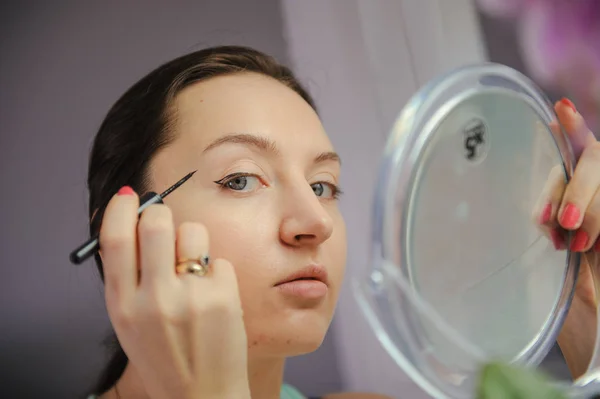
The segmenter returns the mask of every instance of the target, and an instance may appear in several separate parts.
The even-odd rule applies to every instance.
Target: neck
[[[280,394],[281,386],[283,382],[283,375],[285,358],[261,358],[259,359],[249,359],[248,372],[250,389],[252,398],[271,399],[280,399]],[[145,399],[149,398],[142,381],[134,365],[129,363],[120,379],[114,387],[104,395],[100,399]]]
[[[285,358],[255,358],[249,360],[248,372],[250,389],[252,398],[279,399],[281,387],[283,383],[283,377]]]

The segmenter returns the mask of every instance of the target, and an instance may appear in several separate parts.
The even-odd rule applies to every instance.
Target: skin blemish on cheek
[[[260,334],[260,335],[249,343],[249,348],[257,346],[261,344],[267,344],[275,341],[275,339],[264,334]]]

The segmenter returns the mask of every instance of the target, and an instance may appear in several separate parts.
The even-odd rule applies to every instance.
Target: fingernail
[[[550,232],[551,238],[554,246],[556,250],[559,250],[566,249],[565,241],[562,234],[558,231],[556,229],[552,229]]]
[[[589,238],[589,237],[588,233],[582,230],[579,230],[575,235],[574,239],[571,243],[571,251],[578,252],[580,252],[584,250],[584,249],[587,245]]]
[[[131,187],[127,186],[123,186],[118,192],[117,194],[121,196],[122,195],[134,195],[134,191]]]
[[[571,229],[575,228],[580,218],[580,213],[579,209],[574,204],[568,203],[563,210],[560,220],[560,223],[564,228]]]
[[[577,111],[575,106],[568,98],[564,98],[564,96],[561,100],[560,99],[561,103],[571,108],[575,114]]]
[[[540,214],[539,223],[543,225],[549,222],[551,217],[552,211],[552,204],[548,203],[544,208]]]

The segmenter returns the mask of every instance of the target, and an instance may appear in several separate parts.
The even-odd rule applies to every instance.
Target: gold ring
[[[176,266],[176,270],[177,274],[181,274],[186,273],[193,274],[197,276],[205,276],[208,272],[208,263],[204,260],[192,259],[184,259],[179,261]]]

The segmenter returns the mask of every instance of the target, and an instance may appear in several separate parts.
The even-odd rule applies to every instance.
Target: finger
[[[166,205],[158,204],[154,204],[145,209],[142,214],[138,227],[141,276],[141,285],[149,286],[153,289],[160,289],[168,286],[175,281],[175,234],[171,210]]]
[[[562,200],[558,219],[561,226],[568,230],[575,230],[579,228],[584,219],[584,215],[594,196],[600,185],[600,143],[597,142],[585,148],[576,166],[574,174],[567,186]]]
[[[573,103],[564,98],[555,104],[555,110],[572,146],[574,153],[578,160],[573,177],[566,188],[559,212],[559,222],[565,229],[574,230],[579,228],[584,219],[584,214],[600,183],[600,177],[597,172],[600,161],[600,145],[585,123],[584,119],[577,111]],[[581,232],[576,242],[583,242],[585,232]]]
[[[239,302],[239,295],[237,277],[234,268],[230,262],[224,259],[215,259],[211,264],[212,275],[216,286],[218,286],[222,289],[232,293],[237,297]]]
[[[576,159],[578,159],[586,148],[597,141],[594,135],[587,126],[583,117],[576,109],[574,105],[570,100],[564,98],[555,104],[555,108],[559,121],[564,128],[572,147]]]
[[[597,190],[594,196],[586,210],[584,215],[582,224],[575,234],[570,247],[573,252],[584,252],[592,249],[597,241],[600,234],[600,189]]]
[[[190,308],[200,310],[194,313],[201,317],[194,317],[191,330],[195,337],[201,337],[205,339],[193,339],[192,344],[192,354],[196,363],[200,368],[200,374],[218,373],[227,372],[231,367],[226,358],[219,362],[208,364],[202,361],[202,356],[217,359],[221,356],[223,344],[227,345],[230,351],[244,354],[247,350],[247,337],[244,330],[243,313],[236,276],[233,266],[227,261],[223,259],[215,259],[211,264],[210,278],[198,277],[186,280],[194,285],[190,287],[188,298],[193,302]],[[241,381],[247,377],[240,375],[234,378]],[[218,325],[220,329],[215,330],[214,325]],[[210,322],[202,321],[207,318]]]
[[[137,209],[139,205],[139,198],[130,187],[123,187],[109,202],[103,216],[99,237],[105,281],[106,293],[108,297],[118,301],[125,300],[132,297],[137,286],[137,246],[136,231],[138,219]]]
[[[209,237],[208,232],[205,226],[199,223],[183,222],[177,230],[177,252],[177,264],[185,260],[198,260],[206,267],[208,267],[209,261]],[[180,275],[181,278],[188,278],[188,276]],[[189,277],[195,277],[197,276],[189,275]]]

